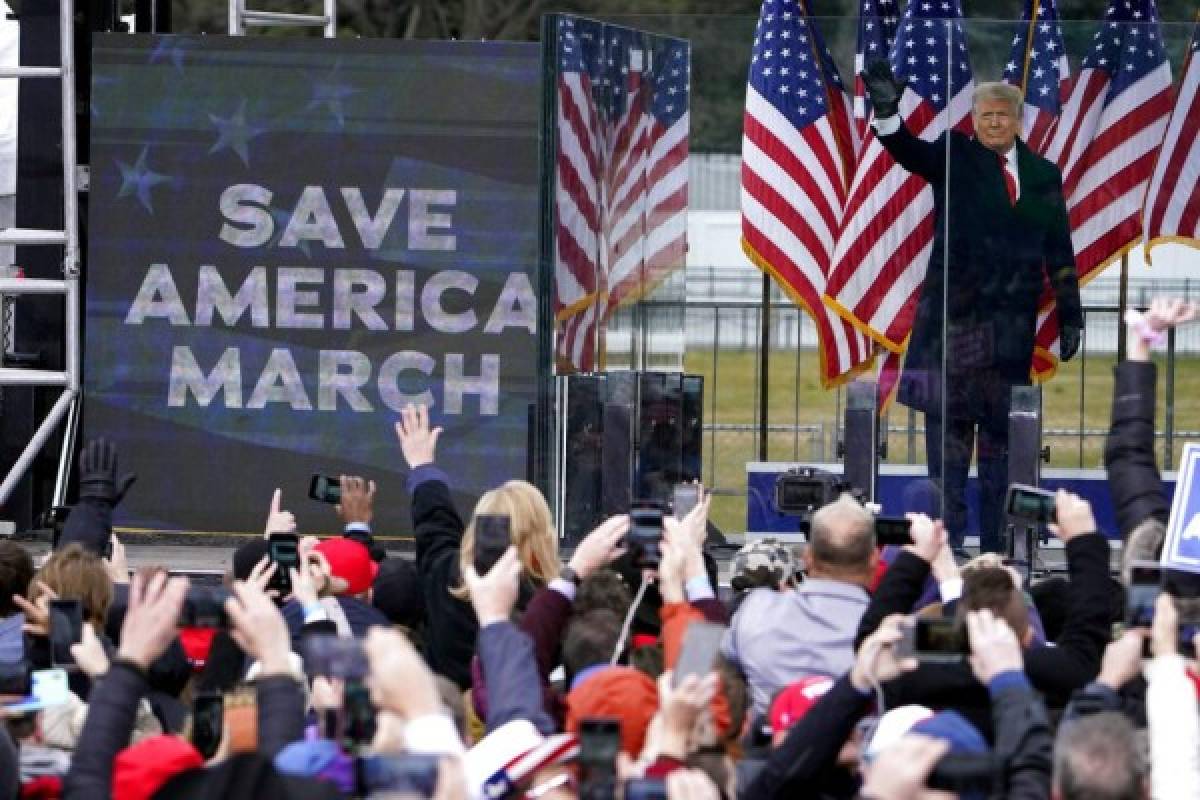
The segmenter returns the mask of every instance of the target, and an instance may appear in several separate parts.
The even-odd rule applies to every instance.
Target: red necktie
[[[998,153],[998,159],[1004,179],[1008,195],[1010,201],[1010,205],[1014,205],[1017,201],[1017,187],[1016,180],[1008,168],[1008,162],[1006,156]]]

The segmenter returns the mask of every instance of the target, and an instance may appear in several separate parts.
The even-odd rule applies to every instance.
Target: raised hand
[[[297,529],[294,515],[290,512],[282,509],[282,492],[281,488],[276,488],[273,494],[268,516],[264,530],[264,539],[272,533],[294,533]]]
[[[691,509],[680,521],[682,532],[686,534],[694,546],[702,550],[707,536],[707,523],[712,496],[701,488],[701,496],[696,506]]]
[[[99,500],[116,506],[136,479],[136,474],[127,474],[118,478],[118,457],[116,445],[103,437],[88,442],[81,452],[79,464],[79,496],[81,500],[87,498]]]
[[[910,532],[914,544],[905,545],[905,549],[932,564],[937,558],[948,538],[941,520],[932,520],[927,515],[919,513],[909,513],[905,515],[911,522]]]
[[[896,79],[888,62],[881,59],[871,63],[861,75],[872,105],[876,119],[886,119],[898,114],[900,101],[908,82]]]
[[[408,404],[401,412],[401,418],[395,425],[395,430],[405,459],[411,469],[434,462],[436,454],[437,441],[442,431],[441,427],[430,429],[428,411],[427,407],[423,405]]]
[[[1143,657],[1142,656],[1146,637],[1144,629],[1131,629],[1125,631],[1120,638],[1109,643],[1105,649],[1097,682],[1116,691],[1141,674]]]
[[[259,590],[273,597],[278,597],[278,590],[268,590],[267,588],[279,565],[272,561],[269,556],[264,555],[254,566],[246,582]]]
[[[177,623],[187,590],[188,580],[184,577],[170,577],[164,572],[158,572],[146,580],[139,574],[135,574],[131,581],[127,612],[122,626],[118,658],[127,660],[144,670],[164,652],[176,635]]]
[[[230,634],[247,655],[261,663],[263,676],[290,674],[290,659],[291,637],[284,618],[269,596],[258,586],[252,583],[237,581],[231,586],[233,595],[227,600],[225,605],[231,624]]]
[[[361,523],[369,525],[373,517],[373,503],[377,489],[375,481],[365,481],[362,477],[341,475],[339,479],[341,488],[341,501],[335,508],[344,524]]]
[[[521,567],[516,547],[510,546],[501,557],[485,575],[481,576],[477,573],[473,565],[468,565],[464,575],[464,581],[481,627],[496,622],[508,619],[516,602],[518,594],[518,583]]]
[[[103,562],[107,573],[111,581],[115,584],[129,584],[129,571],[125,549],[123,545],[115,534],[110,534],[111,553],[108,559]]]
[[[1155,605],[1154,616],[1151,632],[1151,644],[1152,652],[1155,657],[1169,656],[1178,653],[1178,622],[1179,616],[1174,597],[1164,592],[1157,597]]]
[[[918,660],[912,657],[900,657],[898,647],[904,636],[903,625],[906,619],[904,615],[896,614],[885,618],[878,628],[862,642],[858,649],[855,662],[850,674],[851,683],[862,692],[870,691],[875,684],[882,684],[918,667]]]
[[[38,593],[33,602],[19,595],[13,595],[12,600],[21,610],[25,618],[22,631],[34,636],[47,637],[50,633],[50,615],[49,604],[50,600],[59,599],[57,593],[42,581],[37,580]]]
[[[94,680],[108,671],[110,665],[108,657],[91,623],[85,622],[82,627],[80,642],[70,645],[70,652],[74,662],[85,675]]]
[[[1162,332],[1196,319],[1200,309],[1195,302],[1178,298],[1156,297],[1151,301],[1150,307],[1144,316],[1151,328],[1157,332]]]
[[[407,719],[441,712],[443,707],[433,674],[407,638],[395,631],[377,626],[370,629],[364,642],[364,648],[370,667],[368,680],[373,704],[379,709],[393,712]]]
[[[1006,671],[1023,671],[1023,656],[1020,643],[1012,629],[1004,620],[996,618],[989,609],[966,613],[966,622],[971,651],[970,661],[973,671],[980,682],[986,685],[997,675]]]
[[[616,515],[605,520],[588,534],[576,547],[568,564],[582,580],[597,570],[609,564],[624,552],[622,545],[630,525],[629,515]]]
[[[1056,521],[1046,526],[1065,543],[1078,536],[1097,532],[1097,526],[1090,503],[1085,499],[1063,489],[1058,489],[1056,493]]]

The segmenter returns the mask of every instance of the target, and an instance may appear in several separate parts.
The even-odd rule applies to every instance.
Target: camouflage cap
[[[792,577],[794,573],[794,560],[791,548],[774,537],[766,537],[746,544],[734,556],[731,572],[731,586],[738,591],[762,587],[775,587],[781,582]]]

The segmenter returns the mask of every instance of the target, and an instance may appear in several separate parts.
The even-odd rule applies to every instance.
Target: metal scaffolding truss
[[[61,0],[59,5],[60,67],[0,67],[0,79],[59,79],[61,87],[63,178],[63,230],[49,230],[14,228],[0,230],[0,244],[14,246],[55,246],[63,248],[62,280],[0,277],[0,297],[18,297],[24,295],[62,295],[65,301],[64,324],[65,365],[62,371],[15,368],[0,368],[0,387],[62,387],[62,392],[0,485],[0,506],[5,503],[24,474],[63,420],[67,420],[54,493],[54,505],[60,505],[65,497],[80,397],[80,250],[78,226],[78,180],[76,159],[75,74],[73,30],[74,4],[72,0]]]
[[[277,12],[246,8],[246,0],[230,0],[228,17],[229,25],[228,30],[230,35],[244,35],[249,27],[321,27],[326,38],[336,38],[336,0],[323,0],[323,14],[315,15]]]

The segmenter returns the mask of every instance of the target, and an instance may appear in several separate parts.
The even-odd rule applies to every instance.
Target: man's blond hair
[[[1023,94],[1018,87],[1002,82],[985,82],[976,85],[973,92],[972,105],[973,110],[983,101],[994,100],[1007,102],[1015,116],[1020,118],[1023,101]]]

